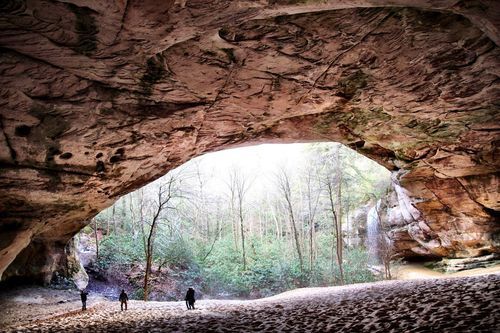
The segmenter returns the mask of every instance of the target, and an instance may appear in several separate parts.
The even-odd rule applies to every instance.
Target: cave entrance
[[[299,287],[323,286],[372,281],[381,277],[373,273],[378,245],[377,222],[372,207],[379,211],[381,207],[377,200],[386,194],[390,184],[390,172],[385,168],[344,145],[336,143],[311,143],[307,144],[271,144],[231,149],[200,156],[169,172],[161,178],[121,198],[112,206],[98,214],[77,237],[81,256],[91,279],[89,289],[117,296],[119,286],[108,286],[105,280],[122,281],[134,297],[158,300],[182,300],[182,294],[190,285],[209,298],[249,298],[264,297]],[[145,270],[149,270],[146,295],[145,296]]]
[[[493,15],[497,6],[430,5],[402,8],[340,8],[332,2],[316,12],[288,10],[277,7],[229,6],[219,1],[221,15],[213,15],[214,9],[191,12],[191,19],[166,29],[164,12],[154,10],[155,2],[127,8],[135,12],[126,17],[145,17],[154,29],[123,29],[134,33],[121,34],[115,45],[105,42],[123,22],[121,15],[106,15],[107,7],[93,8],[66,6],[52,10],[43,9],[42,19],[38,2],[29,2],[29,6],[13,7],[9,17],[8,38],[3,38],[2,79],[6,102],[2,106],[2,178],[0,210],[2,229],[0,272],[2,280],[24,276],[47,282],[57,268],[66,271],[67,242],[95,215],[123,195],[134,190],[193,157],[209,151],[258,142],[331,141],[346,143],[392,170],[406,199],[402,202],[409,211],[402,233],[409,254],[443,257],[471,257],[498,252],[498,129],[498,34]],[[85,51],[64,39],[56,43],[46,31],[62,31],[61,36],[79,36],[82,17],[99,27],[90,29],[97,44]],[[53,21],[54,27],[37,32],[25,25],[27,16],[41,28]],[[11,36],[34,36],[39,47],[31,48],[29,42]],[[197,6],[212,6],[213,2],[197,2]],[[88,35],[78,41],[87,46]],[[59,26],[62,9],[65,23]]]

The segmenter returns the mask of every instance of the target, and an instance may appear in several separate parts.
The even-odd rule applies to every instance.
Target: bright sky
[[[257,172],[261,174],[269,172],[275,172],[277,168],[283,165],[297,165],[302,164],[302,162],[307,144],[299,144],[266,144],[240,148],[229,149],[218,152],[210,153],[200,157],[199,158],[207,169],[221,172],[225,174],[229,170],[235,166],[241,169],[245,173],[251,174]]]
[[[236,168],[251,184],[248,194],[251,196],[260,196],[269,191],[274,192],[276,185],[275,175],[284,168],[292,178],[295,173],[304,170],[305,164],[308,160],[307,155],[310,150],[310,143],[297,143],[295,144],[267,144],[229,149],[217,152],[209,153],[194,159],[179,168],[181,169],[186,168],[189,170],[194,167],[195,163],[199,163],[201,174],[205,176],[203,180],[205,184],[204,191],[211,193],[227,193],[228,187],[228,181],[230,172]],[[368,170],[374,162],[367,158],[360,158],[353,161],[360,170]],[[387,173],[383,175],[389,177],[389,171],[382,168],[379,172]],[[337,143],[331,143],[333,146]]]
[[[285,169],[293,181],[294,175],[304,170],[309,159],[310,143],[297,143],[295,144],[267,144],[229,149],[204,155],[196,158],[179,167],[177,170],[184,170],[180,172],[190,178],[184,183],[188,186],[198,186],[196,175],[196,164],[198,162],[204,185],[204,192],[212,195],[225,196],[228,192],[228,185],[229,175],[235,168],[251,185],[247,193],[249,198],[259,198],[277,191],[276,176],[281,169]],[[373,172],[373,161],[367,158],[359,158],[354,161],[358,169]],[[381,177],[389,177],[390,172],[386,169],[380,168]],[[150,185],[162,183],[162,177]]]
[[[202,172],[207,175],[212,175],[208,184],[209,191],[216,192],[227,190],[226,182],[232,169],[237,168],[252,184],[249,192],[258,192],[273,185],[273,177],[283,165],[288,169],[302,169],[304,156],[307,144],[264,144],[254,146],[230,149],[207,154],[194,159],[192,163],[199,161]]]

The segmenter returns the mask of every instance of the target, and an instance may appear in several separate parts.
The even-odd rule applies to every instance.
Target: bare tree
[[[309,228],[309,270],[312,271],[314,267],[315,253],[315,218],[318,206],[321,193],[320,189],[315,188],[314,184],[316,179],[313,168],[309,167],[305,171],[306,192],[305,194],[306,198],[307,210],[307,220]]]
[[[144,292],[144,300],[147,301],[149,294],[149,280],[151,272],[154,250],[154,245],[158,224],[162,218],[162,214],[168,209],[174,208],[173,206],[169,205],[174,197],[180,197],[179,188],[177,188],[178,180],[175,175],[170,175],[166,182],[160,185],[157,190],[156,197],[152,205],[153,208],[151,221],[146,243],[146,265],[143,288]]]
[[[337,208],[336,229],[336,236],[337,244],[336,248],[337,258],[340,274],[341,284],[344,284],[343,259],[343,246],[342,221],[342,191],[343,173],[341,165],[342,162],[340,156],[340,145],[338,145],[335,153],[336,165],[337,199],[338,208]]]
[[[144,190],[144,188],[141,188],[141,189],[137,191],[138,195],[138,208],[139,218],[138,216],[142,243],[143,244],[144,254],[146,258],[147,256],[147,235],[145,226],[146,224],[145,217],[145,213],[147,210],[147,203],[145,199]]]
[[[274,223],[275,229],[275,236],[277,240],[281,240],[283,236],[282,226],[278,217],[278,208],[279,204],[276,200],[276,198],[271,198],[269,197],[269,193],[266,193],[267,210],[268,210]]]
[[[235,210],[239,221],[240,236],[242,252],[243,270],[246,270],[247,264],[245,244],[244,214],[244,210],[243,205],[244,205],[245,197],[250,185],[248,181],[241,173],[237,168],[233,168],[229,176],[229,183],[228,183],[231,199],[231,206],[234,213]]]
[[[143,189],[141,189],[128,195],[130,196],[129,204],[129,210],[131,221],[131,227],[134,240],[137,240],[139,236],[144,239],[144,234],[140,235],[142,227],[143,211]]]
[[[220,234],[222,230],[222,228],[216,230],[216,234],[210,247],[210,248],[202,259],[201,261],[204,262],[212,252]]]
[[[333,253],[335,252],[338,268],[339,266],[340,280],[341,284],[344,284],[343,257],[342,215],[342,174],[341,161],[339,151],[339,146],[337,146],[333,156],[327,156],[328,160],[324,163],[325,167],[322,173],[321,180],[328,197],[329,206],[329,210],[332,215],[332,227],[333,231],[332,250],[332,269],[333,267]],[[334,163],[335,167],[331,169],[330,165]],[[333,157],[333,163],[331,160]]]
[[[229,181],[227,184],[229,192],[230,214],[231,226],[232,236],[234,244],[234,248],[236,252],[237,251],[239,250],[238,242],[239,244],[238,227],[236,220],[236,203],[235,205],[237,195],[236,194],[236,185],[234,182],[234,177],[230,177]]]
[[[196,198],[196,202],[194,202],[195,207],[195,212],[196,216],[194,221],[197,226],[200,233],[200,237],[208,242],[210,238],[211,229],[209,216],[207,206],[209,204],[208,199],[205,193],[205,188],[207,183],[212,176],[205,173],[202,169],[200,160],[193,161],[193,169],[196,185],[197,192],[195,193]]]
[[[299,236],[296,224],[294,209],[292,201],[292,193],[290,185],[290,178],[288,174],[284,168],[281,168],[280,172],[277,175],[277,184],[280,191],[285,201],[286,209],[288,213],[293,235],[296,249],[299,260],[300,268],[302,274],[304,269],[302,252],[300,244]]]

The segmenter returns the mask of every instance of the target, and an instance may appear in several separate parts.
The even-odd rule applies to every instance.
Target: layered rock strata
[[[413,242],[406,255],[467,257],[499,252],[498,194],[499,146],[499,4],[494,1],[303,1],[232,1],[226,0],[148,1],[68,1],[6,0],[0,4],[0,267],[3,280],[20,275],[46,281],[57,268],[68,266],[63,252],[69,239],[85,225],[87,220],[123,195],[155,179],[194,156],[234,146],[277,142],[335,141],[345,143],[393,171],[399,198],[409,214],[400,226],[401,240]],[[33,271],[21,268],[32,265]]]

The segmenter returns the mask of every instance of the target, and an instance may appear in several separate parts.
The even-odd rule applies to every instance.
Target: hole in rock
[[[73,154],[69,152],[66,152],[62,154],[59,156],[61,159],[70,159],[73,155]]]
[[[120,159],[121,161],[121,156],[119,155],[114,155],[110,158],[109,162],[111,163],[115,163],[119,161]]]
[[[367,216],[376,202],[387,190],[390,180],[390,171],[342,144],[330,143],[307,144],[264,145],[226,150],[198,157],[171,171],[161,178],[138,190],[122,197],[111,207],[98,214],[78,236],[80,255],[91,279],[88,287],[98,292],[114,295],[117,287],[113,281],[122,281],[133,298],[144,299],[143,279],[147,267],[151,268],[147,298],[151,300],[181,300],[186,288],[193,285],[200,296],[215,298],[256,298],[268,296],[299,287],[323,286],[372,281],[380,278],[373,274],[372,266],[378,263],[369,253],[375,245],[368,237],[375,237]]]
[[[105,166],[103,161],[97,161],[96,164],[96,171],[97,173],[101,173],[105,171]]]
[[[15,128],[15,134],[16,136],[25,137],[29,136],[29,135],[31,132],[31,127],[26,125],[20,125]]]

